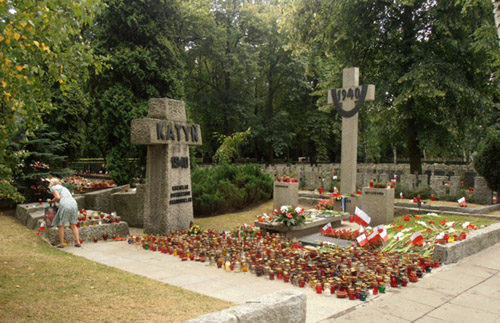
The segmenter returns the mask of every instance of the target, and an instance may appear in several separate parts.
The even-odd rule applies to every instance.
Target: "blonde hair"
[[[50,188],[56,185],[61,184],[60,180],[57,178],[53,178],[50,180],[49,187]]]

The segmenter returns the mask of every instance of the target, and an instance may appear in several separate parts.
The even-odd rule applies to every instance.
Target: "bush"
[[[474,161],[474,166],[480,175],[484,177],[490,189],[494,191],[500,191],[500,160],[499,156],[500,148],[500,130],[492,129],[487,134],[485,140],[480,143],[478,151]]]
[[[209,168],[197,168],[192,171],[192,183],[193,205],[195,216],[200,217],[240,209],[253,203],[270,199],[272,195],[273,181],[267,174],[262,173],[259,167],[255,165],[247,165],[239,167],[226,164]]]
[[[406,188],[403,188],[401,184],[400,185],[399,183],[394,186],[395,198],[398,199],[400,198],[400,193],[402,192],[405,199],[410,199],[418,196],[419,194],[422,199],[430,199],[432,193],[436,194],[435,193],[430,186],[425,187],[419,190],[410,190]]]

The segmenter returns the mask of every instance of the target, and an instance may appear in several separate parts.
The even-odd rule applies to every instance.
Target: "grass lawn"
[[[162,283],[100,264],[69,254],[50,246],[14,218],[14,210],[0,210],[0,322],[36,321],[53,322],[137,322],[181,322],[209,312],[218,311],[233,305],[233,304]]]
[[[210,217],[196,218],[194,219],[194,223],[198,225],[203,229],[210,229],[222,231],[229,231],[242,224],[243,223],[254,224],[257,215],[264,213],[268,213],[272,211],[273,207],[273,199],[268,201],[260,204],[254,205],[237,212],[224,214]]]

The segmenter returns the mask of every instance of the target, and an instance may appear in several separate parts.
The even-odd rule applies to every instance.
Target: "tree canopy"
[[[221,152],[260,162],[272,163],[277,158],[290,162],[302,156],[314,157],[321,161],[339,162],[341,118],[335,113],[328,114],[317,110],[326,104],[327,90],[341,86],[342,68],[354,66],[360,67],[361,83],[376,84],[376,100],[360,109],[358,161],[381,162],[409,160],[412,172],[421,172],[422,159],[434,158],[470,160],[487,130],[500,120],[498,75],[500,54],[490,0],[458,0],[442,1],[420,0],[291,0],[105,0],[97,2],[88,0],[28,0],[24,1],[0,0],[0,117],[0,197],[19,198],[12,186],[14,174],[20,171],[28,153],[25,149],[25,139],[44,123],[57,132],[69,161],[83,156],[104,158],[112,177],[119,183],[129,182],[142,171],[145,149],[130,144],[130,120],[146,116],[148,99],[156,97],[167,97],[186,101],[189,122],[200,122],[205,145],[195,149],[194,155],[207,161],[220,160]],[[243,134],[245,145],[235,144]]]

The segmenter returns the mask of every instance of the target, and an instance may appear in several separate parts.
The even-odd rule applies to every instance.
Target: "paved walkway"
[[[222,270],[197,262],[183,262],[177,257],[143,250],[124,242],[113,242],[86,243],[80,248],[69,247],[62,250],[103,264],[206,295],[240,304],[244,303],[261,295],[284,289],[299,289],[307,294],[307,322],[334,322],[352,321],[375,322],[495,322],[500,323],[500,243],[466,259],[455,265],[448,265],[433,271],[417,283],[405,288],[391,289],[384,295],[370,296],[368,302],[352,301],[316,294],[312,288],[299,288],[278,280],[270,281],[250,274],[236,273],[227,273]]]

